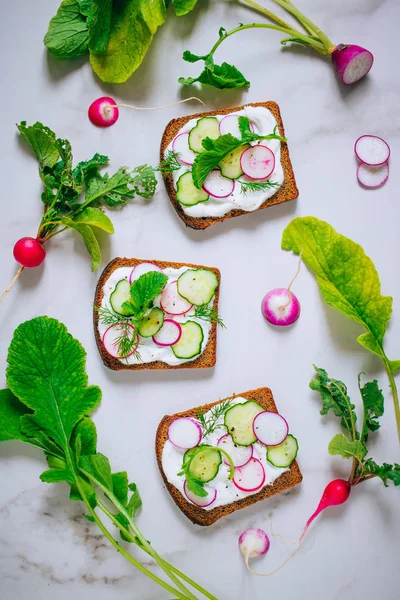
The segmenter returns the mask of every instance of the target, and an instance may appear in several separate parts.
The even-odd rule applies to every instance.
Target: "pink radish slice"
[[[236,469],[235,470],[233,481],[236,487],[241,490],[247,492],[251,492],[256,491],[262,487],[265,481],[265,471],[263,466],[259,460],[252,457],[249,462],[245,465]]]
[[[275,155],[269,148],[263,145],[257,145],[249,148],[244,151],[241,156],[240,162],[243,173],[253,180],[262,180],[268,178],[273,173],[275,166]]]
[[[171,346],[177,343],[181,337],[182,333],[182,329],[181,325],[177,322],[171,319],[165,319],[163,324],[161,328],[152,338],[155,343],[160,346],[164,347]]]
[[[90,106],[88,110],[88,116],[90,121],[95,125],[99,127],[108,127],[114,124],[118,120],[119,116],[119,110],[116,106],[116,102],[110,97],[101,97],[94,101]]]
[[[389,175],[389,168],[388,163],[378,166],[371,166],[361,163],[357,169],[357,178],[360,184],[366,188],[373,189],[380,187],[386,183],[388,179]]]
[[[386,141],[379,137],[371,135],[364,135],[356,140],[354,147],[355,155],[356,153],[358,159],[363,163],[370,166],[380,166],[389,160],[390,154],[390,148]]]
[[[172,144],[172,148],[173,152],[179,154],[178,159],[182,164],[188,165],[192,165],[196,156],[196,154],[189,148],[188,142],[189,132],[185,132],[178,135],[174,139]]]
[[[243,139],[242,138],[239,127],[239,122],[238,120],[239,116],[231,114],[226,116],[220,121],[219,126],[219,130],[221,135],[230,134],[239,139]],[[254,125],[250,120],[250,128],[254,133]]]
[[[253,446],[246,447],[242,446],[238,446],[234,444],[232,438],[229,434],[225,434],[218,440],[217,445],[223,449],[229,454],[232,459],[235,468],[244,466],[249,462],[253,455]],[[229,465],[230,463],[223,454],[222,457],[224,464]]]
[[[372,53],[364,48],[357,45],[340,44],[336,46],[331,54],[332,61],[335,67],[339,77],[344,84],[349,85],[358,81],[368,74],[373,64],[374,60]]]
[[[287,326],[292,324],[299,318],[300,312],[300,304],[297,298],[293,292],[289,292],[286,288],[276,288],[269,291],[263,298],[261,306],[262,313],[265,319],[272,324],[278,326]]]
[[[234,189],[235,185],[235,181],[224,177],[218,169],[215,169],[208,175],[204,183],[203,188],[205,192],[212,196],[216,198],[225,198],[231,195]]]
[[[188,312],[192,307],[190,303],[179,295],[177,288],[177,279],[167,285],[162,292],[161,297],[160,304],[162,309],[169,314],[175,316],[182,315]]]
[[[132,355],[136,350],[138,346],[138,340],[132,349],[130,353],[124,356],[120,356],[118,353],[118,346],[116,342],[121,335],[121,328],[117,325],[113,325],[108,328],[105,332],[102,339],[103,346],[110,355],[115,358],[126,358]],[[132,330],[132,338],[136,328],[132,325],[128,325]]]
[[[287,421],[280,415],[276,413],[268,411],[265,411],[258,414],[253,421],[253,430],[254,434],[260,442],[268,446],[274,446],[278,445],[284,441],[288,435],[289,429]]]
[[[129,283],[132,284],[132,282],[138,279],[144,274],[153,271],[162,272],[162,270],[156,265],[151,263],[147,263],[145,262],[143,263],[139,263],[132,271],[129,278]]]
[[[197,422],[190,418],[177,418],[170,423],[168,430],[168,437],[170,442],[175,446],[182,449],[190,449],[196,447],[200,442],[202,438],[202,428]]]
[[[196,495],[187,488],[187,484],[185,480],[184,485],[184,492],[187,498],[194,504],[199,507],[205,508],[209,506],[216,500],[217,494],[217,490],[213,488],[204,489],[208,492],[206,497],[200,497]]]

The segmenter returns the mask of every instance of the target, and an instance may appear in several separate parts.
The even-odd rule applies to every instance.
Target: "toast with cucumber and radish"
[[[163,170],[163,177],[170,200],[176,212],[186,225],[195,229],[203,229],[232,217],[239,216],[298,198],[298,191],[291,163],[279,106],[274,101],[256,103],[174,119],[166,126],[161,143],[161,162],[167,165],[174,161],[175,168]]]
[[[209,368],[214,366],[216,361],[217,325],[225,327],[218,311],[220,273],[217,268],[190,264],[130,258],[117,258],[110,262],[101,275],[96,288],[94,304],[94,329],[97,346],[104,364],[112,370],[121,370],[199,368]]]
[[[164,416],[157,429],[155,444],[157,463],[165,485],[177,506],[195,524],[206,526],[211,525],[220,518],[295,486],[303,480],[297,461],[298,443],[285,418],[278,413],[270,388],[260,388],[231,396],[222,400],[170,416]]]

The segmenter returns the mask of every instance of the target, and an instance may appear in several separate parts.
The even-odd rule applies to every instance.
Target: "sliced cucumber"
[[[236,179],[240,177],[243,173],[241,166],[240,159],[243,151],[250,147],[249,143],[239,147],[234,150],[221,160],[218,166],[220,168],[222,175],[228,178],[232,179]]]
[[[213,297],[219,284],[217,275],[212,271],[208,269],[187,269],[178,279],[177,284],[177,288],[179,295],[195,306],[199,306],[203,304],[208,304]]]
[[[177,358],[188,359],[192,358],[201,353],[203,340],[204,340],[204,334],[201,326],[196,322],[191,320],[181,324],[182,330],[182,335],[178,342],[171,347],[174,354]]]
[[[180,204],[187,206],[193,206],[199,203],[207,201],[209,199],[209,195],[202,189],[196,188],[193,182],[192,173],[190,172],[185,172],[179,179],[177,183],[176,193],[176,197]]]
[[[249,446],[257,441],[257,439],[253,431],[253,422],[256,415],[264,411],[264,408],[254,401],[250,400],[241,404],[237,404],[231,408],[225,413],[224,422],[229,434],[231,435],[233,442],[239,446]]]
[[[298,444],[297,440],[293,435],[289,434],[284,441],[280,444],[276,446],[271,446],[267,447],[267,460],[273,465],[280,468],[289,467],[295,459],[297,455],[298,451]]]
[[[156,307],[151,310],[149,314],[144,317],[141,321],[138,327],[138,332],[142,337],[149,338],[153,336],[160,330],[163,325],[164,321],[164,312],[160,308]]]
[[[110,296],[110,302],[113,310],[118,314],[125,316],[130,316],[134,313],[122,307],[124,302],[130,301],[130,283],[125,279],[121,279],[116,285],[113,291]]]
[[[214,139],[218,138],[220,136],[219,125],[217,118],[213,117],[205,117],[198,120],[196,126],[190,130],[188,139],[188,143],[191,150],[197,153],[204,151],[204,149],[202,145],[202,141],[207,137]]]
[[[189,468],[189,472],[192,477],[204,483],[208,482],[215,478],[218,472],[220,464],[222,463],[221,453],[209,447],[209,446],[205,444],[196,447],[187,451],[184,455],[183,461],[185,463],[192,458],[193,454],[195,454],[194,458],[193,458]]]

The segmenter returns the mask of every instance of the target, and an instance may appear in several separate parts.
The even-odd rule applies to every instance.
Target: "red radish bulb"
[[[20,263],[23,267],[32,268],[39,266],[44,261],[46,254],[46,252],[42,244],[36,239],[29,237],[24,237],[17,241],[13,250],[13,254],[16,261]]]
[[[316,510],[307,522],[303,532],[300,538],[300,542],[304,537],[310,525],[313,521],[322,511],[330,506],[340,505],[346,501],[350,495],[351,487],[348,481],[341,479],[337,479],[330,482],[326,487]]]
[[[115,101],[110,97],[101,97],[94,101],[90,106],[88,110],[88,116],[91,122],[95,125],[99,127],[108,127],[114,124],[118,120],[119,116],[119,110],[117,106]]]
[[[333,50],[331,54],[332,62],[335,67],[339,77],[344,84],[349,85],[354,83],[366,76],[372,67],[374,60],[372,53],[364,48],[357,45],[339,44]]]
[[[244,558],[247,570],[248,569],[252,574],[259,575],[250,568],[248,563],[249,559],[262,556],[268,552],[270,546],[270,542],[267,533],[261,529],[248,529],[240,535],[238,542],[239,548]]]
[[[292,324],[299,318],[300,312],[300,304],[294,293],[285,288],[276,288],[269,291],[263,298],[261,306],[262,313],[265,319],[272,324],[278,326],[287,326]]]

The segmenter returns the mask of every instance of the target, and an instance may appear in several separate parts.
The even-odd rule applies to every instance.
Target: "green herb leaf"
[[[400,486],[400,465],[396,463],[394,465],[383,463],[383,465],[379,465],[372,460],[373,459],[368,459],[363,466],[364,470],[364,474],[371,474],[376,476],[383,480],[385,487],[388,487],[388,481],[392,481],[395,486]]]
[[[375,431],[380,428],[380,424],[377,419],[383,415],[384,411],[384,397],[382,392],[379,388],[377,380],[365,383],[361,388],[360,375],[359,376],[359,387],[364,407],[364,425],[361,438],[366,440],[368,436],[368,431]]]
[[[218,89],[228,89],[249,87],[250,83],[236,67],[225,62],[219,65],[213,63],[210,67],[210,60],[208,60],[203,71],[195,78],[190,77],[188,78],[180,77],[177,81],[183,85],[191,85],[197,82],[205,85],[209,85]],[[193,57],[196,55],[189,54]],[[186,61],[184,53],[183,57]],[[196,62],[191,60],[188,62]]]
[[[213,306],[212,304],[203,304],[196,307],[194,316],[202,320],[212,323],[218,324],[221,328],[225,329],[226,327],[222,319],[219,315],[217,310]]]
[[[193,10],[196,5],[198,1],[199,0],[174,0],[174,4],[175,12],[177,16],[183,16],[187,14]]]
[[[75,223],[88,225],[99,228],[109,234],[114,234],[114,227],[112,222],[107,215],[106,215],[100,210],[95,208],[87,207],[77,214],[73,219]]]
[[[111,31],[112,7],[112,0],[92,0],[91,5],[91,16],[88,23],[89,27],[89,39],[88,43],[90,51],[97,54],[101,54],[106,52]]]
[[[264,191],[273,188],[280,188],[281,184],[269,180],[265,181],[246,181],[236,180],[240,185],[241,189],[240,190],[242,194],[252,193],[257,192]]]
[[[91,266],[93,272],[100,266],[101,262],[101,253],[99,244],[94,234],[92,229],[89,225],[83,224],[78,223],[67,217],[62,217],[62,223],[78,232],[82,236],[85,246],[89,253],[91,257]]]
[[[205,437],[214,431],[218,428],[223,427],[223,425],[217,425],[217,421],[233,406],[233,398],[227,398],[227,399],[214,406],[210,409],[209,414],[206,419],[204,412],[199,412],[197,417],[202,427],[202,437]]]
[[[131,303],[135,311],[135,318],[141,318],[155,298],[159,295],[166,284],[169,278],[163,273],[156,271],[151,271],[144,274],[132,283],[130,291],[131,297]]]
[[[364,444],[359,440],[349,441],[342,433],[336,434],[330,442],[328,448],[329,453],[332,455],[339,455],[345,458],[350,458],[354,457],[360,462],[364,459],[367,453],[367,450]]]
[[[30,145],[42,170],[46,167],[51,168],[55,166],[60,157],[59,151],[56,145],[56,136],[49,128],[45,127],[42,123],[38,122],[31,126],[26,127],[26,121],[23,121],[17,126],[19,131]]]
[[[200,497],[206,497],[207,493],[205,489],[204,488],[204,483],[191,477],[190,475],[186,474],[186,483],[188,490],[189,490],[197,496]]]
[[[50,21],[48,30],[43,41],[51,53],[60,59],[69,59],[78,57],[85,53],[88,48],[88,44],[89,34],[86,15],[82,13],[79,0],[63,0],[60,5],[56,14]]]

